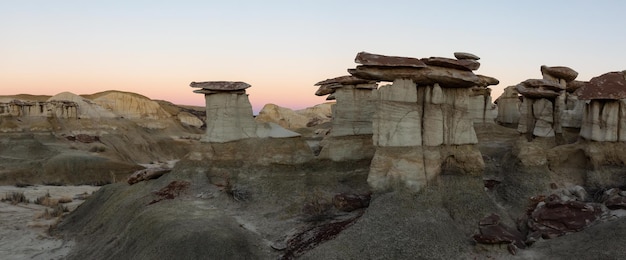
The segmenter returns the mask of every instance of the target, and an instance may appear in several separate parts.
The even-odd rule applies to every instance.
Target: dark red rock
[[[617,100],[626,98],[626,70],[621,72],[610,72],[597,77],[592,78],[584,87],[579,90],[578,95],[579,99],[583,100],[604,99]]]
[[[495,187],[496,186],[501,183],[500,181],[491,179],[486,179],[488,180],[483,180],[484,186],[486,188],[489,190],[493,190]]]
[[[368,53],[366,52],[359,52],[355,58],[355,62],[359,64],[371,66],[377,66],[400,67],[404,67],[423,68],[428,66],[419,59],[407,57],[389,56]]]
[[[559,79],[563,79],[567,82],[573,81],[578,75],[578,72],[568,67],[560,66],[555,66],[551,67],[543,65],[542,65],[540,69],[542,74],[547,74],[555,78]]]
[[[368,207],[371,199],[371,194],[350,194],[342,193],[334,196],[333,199],[333,204],[336,209],[346,212],[350,212],[359,209]]]
[[[429,58],[425,58],[421,59],[426,65],[431,66],[437,66],[441,67],[450,68],[469,71],[476,70],[480,67],[480,63],[475,60],[466,59],[460,60],[446,58],[440,57],[431,57]]]
[[[500,216],[494,213],[480,220],[479,225],[479,230],[480,234],[474,235],[473,238],[477,243],[488,244],[512,244],[516,246],[516,248],[526,248],[526,244],[524,242],[525,238],[523,234],[516,229],[508,227],[500,222]]]
[[[158,198],[151,201],[148,205],[149,205],[165,200],[173,199],[179,196],[185,191],[188,189],[191,183],[187,181],[178,181],[176,180],[171,182],[166,186],[158,191],[154,192],[154,194],[158,196]]]
[[[545,200],[545,204],[539,204],[535,210],[530,215],[528,222],[529,230],[539,232],[543,238],[554,238],[568,233],[581,231],[598,221],[605,212],[601,204],[595,203],[588,203],[577,201],[563,201],[556,195],[552,194]]]

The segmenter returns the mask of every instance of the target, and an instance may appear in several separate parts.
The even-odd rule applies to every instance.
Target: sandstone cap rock
[[[480,83],[478,86],[482,87],[486,87],[492,85],[497,85],[499,84],[499,80],[495,78],[487,76],[481,75],[477,75],[480,81]]]
[[[362,79],[349,75],[345,75],[347,76],[342,76],[334,78],[324,80],[317,83],[313,86],[318,86],[334,84],[349,85],[370,84],[376,83],[378,81],[372,80]]]
[[[381,55],[364,52],[359,52],[355,58],[355,62],[359,64],[371,66],[401,67],[405,67],[422,68],[427,67],[425,63],[419,59],[406,57],[390,56]]]
[[[393,81],[397,79],[410,79],[417,84],[426,86],[438,83],[441,87],[456,88],[467,88],[481,84],[479,77],[470,71],[447,68],[435,66],[428,66],[424,68],[404,67],[392,67],[370,66],[361,65],[354,69],[348,69],[349,73],[359,78],[384,81]]]
[[[554,82],[548,80],[538,79],[529,79],[516,85],[516,89],[519,93],[525,97],[536,98],[554,98],[560,95],[560,91],[564,90],[561,85]]]
[[[626,98],[626,71],[619,72],[612,72],[606,73],[600,76],[592,78],[589,83],[584,86],[578,91],[578,95],[579,99],[586,100],[602,99],[615,100],[622,99]]]
[[[354,86],[355,88],[366,89],[377,89],[377,84],[376,86],[377,80],[369,80],[363,79],[348,75],[342,76],[334,78],[321,81],[315,84],[315,86],[320,86],[314,95],[322,96],[334,93],[337,88],[341,88],[347,86]]]
[[[574,80],[572,81],[567,83],[566,90],[567,92],[572,93],[590,83],[587,81],[582,81]]]
[[[541,73],[543,74],[547,74],[555,78],[562,79],[563,79],[567,82],[573,81],[578,75],[578,72],[568,67],[561,66],[557,66],[549,67],[551,66],[542,65],[541,68]]]
[[[193,88],[200,88],[209,90],[224,91],[230,91],[243,90],[248,88],[252,86],[248,83],[237,81],[207,81],[205,82],[191,82],[190,85]]]
[[[480,67],[480,63],[475,60],[467,59],[460,60],[441,57],[431,57],[427,58],[420,59],[427,65],[432,66],[436,66],[455,69],[473,71],[471,70],[476,70]]]
[[[454,54],[455,58],[459,59],[460,60],[466,60],[464,59],[473,60],[480,60],[480,57],[477,56],[473,54],[465,52],[455,52]]]

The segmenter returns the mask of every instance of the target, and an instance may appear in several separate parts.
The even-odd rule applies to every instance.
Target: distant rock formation
[[[504,90],[500,97],[497,98],[495,102],[497,106],[498,110],[496,122],[503,124],[518,124],[520,116],[521,97],[515,86],[507,86]]]
[[[405,186],[412,190],[419,190],[436,177],[447,167],[463,173],[480,174],[485,166],[481,154],[473,145],[478,142],[469,112],[470,88],[477,86],[487,86],[497,80],[476,75],[471,71],[478,69],[479,63],[474,59],[462,59],[458,60],[435,57],[420,59],[379,55],[362,52],[357,55],[355,62],[363,64],[348,70],[352,75],[360,78],[381,81],[393,81],[392,85],[382,86],[371,95],[376,102],[376,111],[373,118],[373,141],[376,148],[367,182],[376,190],[384,190],[400,186]],[[469,55],[458,55],[465,58]]]
[[[520,110],[520,118],[518,126],[518,132],[526,134],[529,141],[535,136],[540,137],[561,137],[563,132],[562,115],[566,109],[567,92],[566,89],[568,83],[573,81],[579,74],[570,68],[558,66],[556,67],[549,67],[544,65],[540,67],[544,79],[529,79],[517,85],[516,90],[524,97],[522,103]]]
[[[335,104],[331,103],[324,103],[300,110],[293,110],[270,103],[265,105],[254,119],[260,123],[264,123],[271,122],[279,125],[285,128],[293,130],[313,126],[331,121],[332,116],[331,107]]]
[[[263,138],[268,137],[278,138],[299,136],[299,134],[285,129],[275,124],[267,124],[258,126],[253,117],[252,108],[245,90],[251,86],[244,82],[209,81],[207,82],[193,82],[189,85],[194,88],[201,88],[193,91],[195,93],[204,94],[206,103],[206,121],[207,129],[202,141],[209,142],[222,143],[257,137]]]
[[[168,118],[172,116],[168,113],[156,102],[144,96],[138,94],[118,91],[107,91],[96,94],[98,95],[93,100],[93,102],[111,111],[121,117],[131,119],[153,119],[155,120]]]
[[[593,78],[581,88],[577,95],[579,99],[589,101],[585,105],[580,136],[588,140],[596,141],[617,142],[626,142],[626,71],[620,72],[610,72]]]

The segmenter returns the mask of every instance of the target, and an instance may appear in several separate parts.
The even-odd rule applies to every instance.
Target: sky
[[[128,91],[178,104],[204,106],[203,95],[193,93],[189,83],[193,81],[243,81],[253,86],[246,91],[256,114],[267,102],[297,110],[325,102],[325,97],[314,96],[316,82],[348,74],[346,70],[355,67],[354,58],[358,52],[365,51],[378,54],[422,58],[435,56],[453,58],[453,52],[470,52],[480,57],[481,67],[475,73],[495,77],[501,84],[491,87],[493,100],[501,94],[503,88],[531,78],[541,78],[540,65],[567,66],[579,72],[578,80],[587,80],[607,72],[626,70],[626,15],[626,1],[581,1],[569,0],[533,1],[412,1],[376,0],[255,1],[127,0],[123,1],[45,0],[0,0],[0,95],[28,94],[53,95],[66,91],[76,94],[91,94],[108,90]]]

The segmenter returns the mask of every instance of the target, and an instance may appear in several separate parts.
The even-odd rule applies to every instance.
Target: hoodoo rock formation
[[[348,70],[354,76],[365,79],[381,81],[392,81],[393,85],[385,85],[374,91],[372,96],[376,103],[376,111],[373,118],[373,141],[377,151],[372,159],[368,182],[374,190],[384,190],[399,186],[405,186],[412,190],[419,190],[445,170],[474,174],[482,173],[484,163],[481,154],[474,146],[478,141],[469,112],[470,88],[477,86],[486,86],[485,79],[471,72],[479,67],[479,63],[474,59],[462,59],[458,60],[435,57],[420,59],[378,55],[362,52],[356,55],[355,62],[363,64]]]
[[[619,142],[626,142],[626,71],[620,72],[610,72],[593,78],[584,86],[580,90],[578,98],[582,100],[588,100],[589,102],[585,104],[582,127],[580,132],[580,136],[588,140],[596,141]]]
[[[498,108],[497,117],[496,122],[503,124],[507,124],[514,125],[518,124],[520,117],[520,113],[521,99],[518,91],[515,86],[509,86],[504,88],[503,92],[500,97],[495,100],[495,104],[496,104]]]
[[[570,68],[559,66],[555,67],[541,66],[541,71],[544,79],[529,79],[517,85],[516,89],[523,97],[522,104],[520,110],[520,118],[518,126],[518,131],[527,135],[528,140],[532,140],[533,136],[542,137],[547,137],[562,136],[562,115],[566,109],[567,92],[566,89],[568,83],[573,81],[577,77],[578,73]]]
[[[206,82],[193,82],[189,85],[194,88],[201,88],[193,91],[195,93],[204,94],[206,103],[206,134],[201,140],[207,142],[221,143],[251,138],[255,138],[274,137],[275,138],[300,136],[299,134],[285,129],[274,123],[269,123],[258,125],[253,118],[252,108],[245,90],[251,86],[244,82],[210,81]]]
[[[376,89],[377,85],[375,80],[366,80],[351,76],[342,76],[317,82],[315,85],[320,87],[315,94],[319,96],[332,95],[336,102],[332,109],[332,127],[329,133],[321,142],[322,149],[319,156],[323,158],[328,158],[332,160],[339,161],[349,159],[357,159],[372,158],[374,150],[371,142],[372,126],[372,117],[374,113],[374,105],[371,98],[372,91]]]

